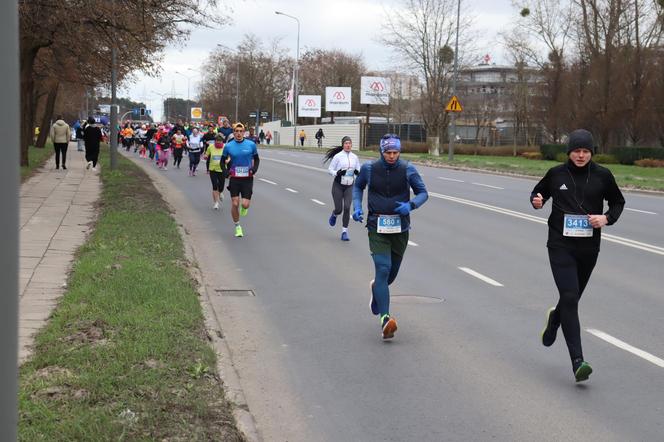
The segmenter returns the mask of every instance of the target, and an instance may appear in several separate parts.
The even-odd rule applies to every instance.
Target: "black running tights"
[[[596,263],[599,250],[576,250],[559,248],[555,249],[549,248],[548,251],[550,263],[554,279],[559,292],[559,300],[555,313],[560,322],[571,359],[583,358],[580,333],[580,325],[578,311],[578,304],[581,296],[588,282]]]
[[[332,195],[335,208],[334,209],[334,214],[339,215],[343,212],[343,219],[342,217],[343,227],[348,228],[350,216],[352,197],[352,192],[353,186],[351,185],[346,186],[341,184],[335,180],[333,183],[332,191]]]

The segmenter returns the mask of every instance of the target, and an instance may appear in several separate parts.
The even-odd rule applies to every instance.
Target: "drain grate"
[[[424,296],[413,294],[403,294],[399,295],[391,295],[389,300],[393,303],[404,304],[430,304],[441,303],[445,300],[442,298],[428,296]]]
[[[239,290],[219,289],[215,289],[216,293],[222,296],[241,297],[254,297],[256,296],[254,291],[252,290]]]

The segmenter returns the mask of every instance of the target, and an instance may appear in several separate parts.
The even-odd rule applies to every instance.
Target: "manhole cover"
[[[411,294],[404,294],[400,295],[390,295],[390,303],[405,304],[429,304],[442,303],[444,300],[441,298]]]
[[[235,290],[219,289],[215,289],[216,293],[222,296],[243,297],[251,296],[255,296],[255,293],[251,290]]]

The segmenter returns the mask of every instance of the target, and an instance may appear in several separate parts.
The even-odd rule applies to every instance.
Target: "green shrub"
[[[410,153],[425,154],[429,152],[429,147],[426,143],[420,142],[406,141],[402,141],[401,148],[402,146],[402,152],[406,153]],[[444,145],[442,142],[439,149],[442,151]]]
[[[664,167],[664,160],[658,159],[647,158],[643,159],[637,160],[633,163],[637,166],[642,167],[649,167],[660,168]]]
[[[624,164],[634,164],[635,161],[648,158],[651,159],[664,159],[664,148],[648,147],[614,147],[609,149],[609,153],[616,157],[619,163]]]
[[[592,156],[592,158],[595,162],[603,164],[618,164],[619,162],[617,158],[613,155],[609,154],[597,154]]]
[[[567,145],[561,144],[544,144],[540,146],[540,151],[542,155],[542,159],[547,160],[553,160],[557,159],[557,155],[560,153],[566,154]]]
[[[555,160],[562,163],[567,161],[569,157],[566,152],[560,152],[555,155]]]

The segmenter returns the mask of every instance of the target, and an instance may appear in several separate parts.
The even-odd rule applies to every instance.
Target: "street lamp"
[[[217,44],[217,46],[229,51],[230,52],[235,52],[237,61],[236,68],[236,85],[235,108],[235,122],[239,122],[238,108],[239,98],[239,93],[240,61],[240,57],[237,51],[235,51],[222,44]]]
[[[174,73],[178,74],[186,78],[187,80],[187,101],[188,117],[186,118],[190,119],[191,114],[190,101],[190,82],[191,78],[193,78],[196,76],[189,76],[182,73],[178,71],[174,71]]]
[[[456,89],[458,73],[458,50],[459,32],[460,10],[460,0],[457,0],[457,13],[456,34],[456,38],[454,56],[454,70],[452,88],[452,96],[456,95]],[[448,158],[449,161],[452,161],[454,156],[454,146],[456,134],[456,113],[452,111],[451,120],[451,129],[449,135]]]
[[[300,35],[300,22],[298,18],[294,16],[278,11],[275,11],[275,15],[282,15],[294,19],[297,23],[297,39],[296,56],[295,69],[294,102],[295,103],[294,108],[294,146],[297,147],[297,126],[298,110],[299,102],[298,104],[299,86],[299,51],[300,43],[299,45]]]
[[[162,119],[163,117],[165,122],[166,121],[168,120],[168,116],[166,114],[166,106],[165,102],[164,97],[168,95],[167,93],[162,93],[152,90],[150,92],[160,96],[162,99],[162,113],[163,111]]]

